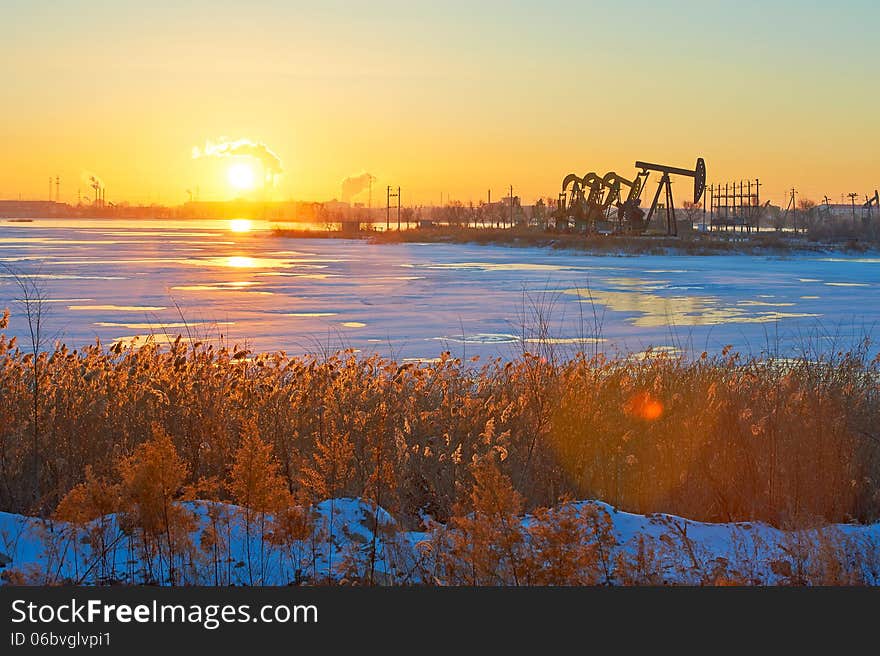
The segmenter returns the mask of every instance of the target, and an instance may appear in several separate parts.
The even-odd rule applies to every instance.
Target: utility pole
[[[391,198],[397,198],[397,212],[398,232],[400,229],[400,187],[398,187],[396,193],[392,193],[392,188],[390,185],[386,187],[386,231],[390,230],[390,220]]]
[[[855,230],[856,226],[855,201],[858,196],[855,192],[847,194],[851,201],[852,211],[852,215],[853,227]]]
[[[798,231],[797,226],[797,211],[795,199],[797,191],[793,186],[790,191],[790,196],[788,206],[792,212],[793,220],[793,229],[796,235]]]
[[[736,191],[736,183],[734,183],[734,191],[735,195],[734,200],[734,209],[740,229],[741,234],[745,230],[744,211],[743,209],[744,193],[743,181],[741,180],[739,184],[739,192]],[[737,210],[737,202],[739,206]]]
[[[747,191],[747,203],[748,231],[751,232],[752,214],[753,210],[752,191],[752,183],[750,178],[747,182],[748,186]]]
[[[511,184],[509,188],[510,210],[509,214],[510,216],[510,228],[513,228],[514,220],[514,207],[513,192],[513,188]]]
[[[701,232],[705,233],[706,227],[706,198],[703,199],[702,207],[701,228]],[[708,198],[708,192],[707,195]]]
[[[760,188],[761,184],[759,178],[756,178],[755,183],[755,197],[756,215],[755,226],[756,232],[760,232],[760,219],[761,213],[760,192]]]
[[[703,207],[703,232],[707,231],[706,217],[707,209],[707,203],[709,208],[709,230],[711,230],[712,213],[714,209],[714,184],[708,186],[707,194],[708,204],[704,198]]]
[[[725,227],[725,231],[727,231],[729,224],[729,183],[725,183],[724,198],[724,208],[725,210],[724,215]]]
[[[52,202],[53,196],[53,181],[54,183],[52,176],[50,176],[49,179],[49,194],[48,199],[51,203]]]

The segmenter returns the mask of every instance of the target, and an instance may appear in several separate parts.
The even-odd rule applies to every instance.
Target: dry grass
[[[774,254],[835,251],[860,253],[869,248],[870,244],[850,238],[824,238],[821,233],[811,231],[807,239],[770,231],[745,235],[738,233],[684,234],[678,237],[667,237],[659,235],[586,235],[556,232],[520,227],[511,229],[439,226],[397,231],[363,231],[353,236],[382,244],[405,243],[447,243],[509,246],[514,247],[545,247],[569,250],[598,255],[617,254],[629,255],[644,254],[662,255],[667,254],[708,255],[741,254]],[[354,235],[333,231],[290,230],[277,228],[272,232],[277,237],[347,239]]]
[[[437,362],[416,365],[342,352],[334,355],[290,357],[282,353],[262,354],[180,339],[169,347],[90,347],[76,352],[61,346],[39,355],[39,366],[10,339],[0,336],[0,511],[48,513],[92,469],[95,476],[108,476],[157,431],[169,436],[187,472],[187,484],[206,478],[228,479],[239,447],[249,434],[269,444],[290,492],[299,497],[361,496],[375,500],[404,521],[426,513],[444,522],[473,486],[472,464],[492,454],[528,509],[553,505],[560,497],[597,498],[634,512],[666,511],[705,521],[763,520],[779,526],[808,521],[871,521],[880,517],[880,365],[855,352],[817,361],[744,361],[734,354],[688,362],[666,357],[609,360],[581,355],[561,362],[526,353],[514,361],[462,362],[446,354]],[[35,461],[40,481],[32,481]],[[34,410],[34,389],[41,390]]]

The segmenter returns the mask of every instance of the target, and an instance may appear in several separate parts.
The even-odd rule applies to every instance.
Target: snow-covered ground
[[[666,514],[640,515],[623,512],[601,502],[583,501],[570,504],[576,511],[595,510],[609,518],[611,531],[603,557],[610,567],[599,583],[620,584],[628,582],[620,563],[624,560],[643,574],[642,583],[693,585],[724,580],[743,584],[770,585],[803,582],[846,581],[880,585],[880,525],[836,525],[801,531],[782,531],[761,523],[705,524]],[[325,501],[309,510],[313,523],[308,536],[281,546],[260,540],[259,518],[254,518],[250,534],[250,556],[241,508],[203,501],[184,504],[199,518],[191,538],[197,557],[180,558],[176,564],[177,583],[219,585],[278,585],[365,580],[372,565],[374,582],[393,584],[434,583],[429,573],[436,571],[436,538],[446,528],[435,523],[431,531],[406,531],[388,513],[361,499],[343,498]],[[30,584],[71,582],[84,583],[169,583],[168,560],[154,554],[147,557],[137,541],[120,531],[114,515],[95,522],[88,527],[73,529],[70,525],[0,512],[0,572],[21,571]],[[521,523],[526,529],[537,520],[527,515]],[[374,553],[373,530],[378,519]]]
[[[36,276],[49,298],[48,334],[76,348],[99,337],[106,342],[154,333],[159,340],[179,334],[218,336],[262,350],[283,350],[294,353],[351,347],[401,358],[433,358],[446,348],[458,356],[512,356],[535,335],[536,311],[550,317],[550,338],[558,349],[574,349],[597,338],[599,350],[638,352],[650,346],[716,352],[729,343],[742,352],[758,354],[768,348],[791,356],[807,343],[817,351],[844,350],[873,330],[880,319],[880,258],[827,255],[755,256],[657,256],[601,257],[548,249],[444,244],[372,244],[362,241],[277,238],[240,222],[204,221],[36,220],[31,223],[0,222],[0,263]],[[9,333],[26,337],[17,288],[9,273],[0,270],[0,306],[14,311]]]

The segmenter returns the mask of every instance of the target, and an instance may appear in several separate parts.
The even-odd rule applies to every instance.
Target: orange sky
[[[614,170],[629,176],[636,158],[690,167],[699,154],[707,159],[710,182],[761,176],[768,199],[780,204],[785,189],[793,185],[815,200],[852,191],[865,195],[880,185],[876,27],[880,20],[876,3],[860,0],[837,3],[773,1],[740,3],[736,17],[712,4],[676,0],[663,5],[637,0],[620,9],[599,2],[406,3],[194,2],[181,9],[169,4],[60,2],[51,7],[12,0],[3,20],[14,28],[0,40],[0,82],[4,91],[0,111],[0,197],[46,198],[49,176],[60,175],[62,201],[75,201],[85,170],[103,178],[110,201],[181,203],[198,186],[202,200],[249,196],[324,200],[339,196],[342,179],[368,170],[375,175],[374,204],[384,203],[385,184],[403,187],[403,203],[437,203],[441,195],[464,201],[501,196],[510,184],[528,203],[540,195],[555,196],[565,173]],[[268,186],[245,193],[230,186],[227,173],[230,163],[259,163],[253,158],[194,158],[192,149],[225,136],[264,144],[281,159],[283,170]],[[682,180],[678,199],[688,195]]]

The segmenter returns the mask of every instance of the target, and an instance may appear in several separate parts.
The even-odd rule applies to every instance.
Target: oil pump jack
[[[583,179],[578,175],[574,173],[570,173],[563,179],[562,190],[559,195],[558,208],[558,212],[556,220],[556,228],[565,230],[569,228],[569,217],[573,217],[576,222],[578,216],[582,211],[585,205],[583,185]]]
[[[564,228],[573,227],[579,231],[585,231],[597,222],[607,219],[612,206],[618,207],[618,219],[622,227],[624,222],[639,222],[644,215],[638,207],[647,174],[637,174],[632,181],[612,171],[601,177],[593,171],[580,178],[577,174],[571,173],[564,178],[559,199],[560,212],[557,218],[557,227]],[[621,195],[623,186],[629,189],[625,201]]]
[[[869,221],[873,216],[873,212],[875,208],[880,208],[880,191],[876,190],[875,191],[874,197],[868,198],[866,194],[866,201],[863,207],[867,210]]]
[[[601,218],[603,209],[601,203],[604,186],[603,179],[594,172],[590,172],[581,178],[577,174],[571,173],[564,178],[560,195],[560,207],[562,211],[558,220],[558,227],[569,228],[568,221],[573,221],[575,229],[584,230],[589,224]]]
[[[557,229],[568,229],[573,227],[580,232],[584,232],[595,226],[597,222],[609,219],[612,206],[617,208],[618,230],[642,231],[649,225],[654,213],[657,209],[660,193],[666,190],[666,200],[664,207],[667,217],[667,234],[673,235],[677,233],[670,175],[679,175],[695,178],[694,203],[698,203],[705,189],[706,169],[704,159],[698,158],[695,169],[691,170],[636,161],[636,168],[641,170],[631,179],[624,178],[615,172],[610,172],[601,177],[593,171],[582,177],[574,173],[568,174],[563,181],[556,215]],[[644,212],[640,207],[642,192],[652,171],[663,173],[647,217],[643,222]],[[629,189],[624,200],[621,194],[623,186]]]
[[[647,180],[648,172],[640,172],[631,180],[626,179],[614,172],[609,172],[603,179],[603,184],[608,190],[603,203],[603,209],[606,215],[612,205],[617,208],[618,227],[622,229],[626,228],[639,230],[642,228],[641,221],[645,214],[639,207],[642,190]],[[625,186],[630,189],[625,200],[621,198],[621,186]]]
[[[706,177],[706,167],[703,158],[698,158],[694,169],[692,170],[637,161],[635,167],[641,169],[641,174],[647,176],[650,171],[662,172],[662,175],[650,209],[645,222],[649,226],[653,215],[657,208],[661,192],[665,190],[666,194],[664,208],[666,213],[667,235],[673,236],[677,235],[677,228],[670,175],[690,177],[694,179],[694,204],[699,202],[705,189]]]

